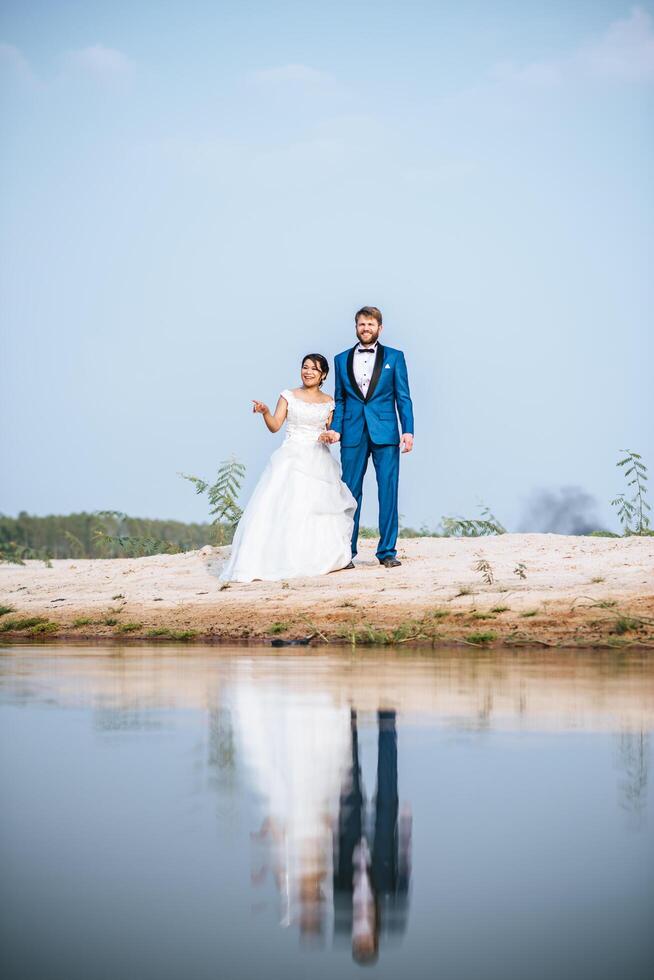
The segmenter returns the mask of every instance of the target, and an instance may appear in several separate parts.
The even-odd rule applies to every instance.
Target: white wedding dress
[[[248,582],[255,580],[275,580],[324,574],[344,567],[351,561],[351,540],[356,501],[341,478],[339,465],[326,444],[317,440],[335,406],[333,401],[317,404],[304,401],[287,388],[280,393],[288,402],[285,439],[281,446],[274,451],[243,513],[235,533],[230,556],[220,576],[223,581]]]

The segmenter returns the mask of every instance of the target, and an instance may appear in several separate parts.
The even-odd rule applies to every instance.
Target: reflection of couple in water
[[[273,685],[264,692],[246,683],[237,685],[236,708],[240,738],[267,814],[259,833],[253,836],[269,848],[266,862],[253,876],[254,883],[263,884],[270,869],[282,902],[281,925],[297,925],[304,940],[324,937],[328,905],[333,902],[335,939],[351,937],[353,957],[361,963],[375,960],[380,940],[403,931],[406,915],[409,878],[410,820],[407,809],[399,813],[397,783],[397,739],[394,710],[378,711],[377,785],[373,814],[368,815],[360,765],[356,711],[335,706],[327,694],[298,693]]]

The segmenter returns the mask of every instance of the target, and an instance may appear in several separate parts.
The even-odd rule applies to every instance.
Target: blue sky
[[[288,3],[40,2],[5,3],[0,23],[2,123],[0,266],[2,350],[2,512],[45,514],[113,507],[139,516],[201,520],[207,509],[178,471],[212,477],[219,461],[234,452],[249,467],[245,498],[278,441],[249,410],[252,397],[274,402],[280,389],[298,383],[299,358],[310,349],[332,356],[353,343],[352,312],[365,303],[383,308],[386,343],[406,351],[416,415],[416,449],[402,464],[400,503],[406,522],[436,524],[443,514],[473,514],[481,497],[512,530],[517,529],[534,490],[577,485],[596,497],[599,522],[615,527],[608,500],[624,486],[615,462],[622,447],[639,450],[654,469],[652,330],[654,4],[610,2]],[[363,519],[375,522],[374,485],[370,482]]]

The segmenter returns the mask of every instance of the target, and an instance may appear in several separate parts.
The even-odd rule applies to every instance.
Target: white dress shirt
[[[377,341],[372,345],[366,345],[359,343],[354,353],[353,368],[355,379],[362,394],[366,397],[375,364],[378,343]],[[370,353],[363,353],[359,352],[359,347],[371,347]]]

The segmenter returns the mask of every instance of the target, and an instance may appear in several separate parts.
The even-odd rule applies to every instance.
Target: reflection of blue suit
[[[414,433],[413,412],[404,353],[378,343],[375,363],[367,394],[365,398],[356,382],[353,366],[355,347],[335,357],[335,408],[331,428],[341,434],[341,461],[343,478],[357,502],[352,541],[352,555],[356,555],[361,506],[363,479],[372,454],[378,485],[380,539],[376,555],[380,561],[387,557],[395,557],[398,526],[399,435],[397,417],[399,412],[402,433]]]
[[[407,918],[410,877],[410,836],[405,819],[398,820],[398,777],[396,712],[392,709],[378,710],[377,787],[375,797],[374,833],[371,849],[372,855],[370,874],[382,928],[387,934],[404,932]],[[370,838],[359,760],[356,711],[351,710],[352,754],[351,766],[345,770],[339,805],[338,835],[334,842],[334,878],[335,932],[351,934],[352,921],[353,859],[354,849],[362,837]]]

